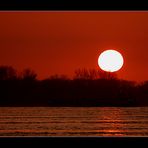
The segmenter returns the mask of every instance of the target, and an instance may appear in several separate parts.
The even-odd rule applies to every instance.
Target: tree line
[[[17,70],[11,66],[0,66],[0,106],[85,106],[144,106],[148,106],[148,81],[141,83],[137,83],[133,81],[122,80],[118,78],[116,73],[111,73],[93,69],[78,69],[74,71],[74,76],[71,80],[65,75],[52,75],[45,79],[41,80],[37,80],[37,74],[32,70],[28,68],[23,70],[22,72],[17,72]]]

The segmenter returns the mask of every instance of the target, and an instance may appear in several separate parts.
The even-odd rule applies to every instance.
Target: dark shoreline
[[[95,79],[87,75],[86,71],[78,71],[78,76],[74,79],[66,79],[65,77],[61,77],[55,76],[48,79],[42,80],[38,80],[35,78],[36,76],[32,71],[26,70],[23,78],[15,77],[9,77],[3,72],[12,71],[12,69],[5,67],[1,67],[0,86],[0,106],[19,107],[23,106],[30,107],[89,107],[143,107],[148,106],[148,81],[141,83],[137,83],[133,81],[122,80],[118,79],[113,75],[109,73],[99,73],[100,77]],[[95,71],[90,71],[93,72]]]

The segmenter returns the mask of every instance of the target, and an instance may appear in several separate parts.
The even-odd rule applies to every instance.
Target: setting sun
[[[99,57],[98,60],[98,64],[101,69],[108,72],[114,72],[119,70],[123,65],[123,58],[121,54],[115,50],[107,50],[103,52],[102,52]]]

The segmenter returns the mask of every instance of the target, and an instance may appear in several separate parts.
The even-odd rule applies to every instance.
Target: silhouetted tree
[[[13,67],[9,66],[0,66],[0,80],[13,80],[17,78],[17,73],[15,69]]]
[[[114,73],[102,71],[94,69],[90,69],[88,70],[84,68],[85,69],[79,69],[75,70],[74,80],[75,79],[89,79],[91,80],[100,79],[98,78],[103,79],[117,79],[117,75],[114,71]]]
[[[17,76],[15,69],[10,66],[0,66],[0,106],[148,106],[148,81],[146,81],[137,85],[137,83],[132,81],[123,80],[117,79],[116,73],[111,73],[98,70],[94,69],[76,69],[75,74],[74,80],[68,79],[67,75],[52,75],[47,79],[39,81],[36,80],[37,74],[30,69],[26,69],[21,73]]]
[[[105,79],[109,80],[113,79],[117,79],[117,74],[114,72],[108,72],[102,71],[98,71],[99,78],[101,79]]]
[[[89,76],[89,78],[92,80],[99,79],[100,75],[99,76],[99,71],[95,69],[90,69],[88,70]]]
[[[32,80],[36,80],[37,74],[32,70],[28,68],[26,69],[24,69],[23,72],[22,71],[20,78],[21,76],[21,79],[25,80],[29,80],[27,81]]]
[[[52,75],[47,79],[52,80],[68,80],[68,77],[66,75],[62,75],[54,74],[56,75]]]
[[[79,69],[75,70],[75,74],[74,79],[90,79],[89,71],[88,70],[84,68],[85,69]]]

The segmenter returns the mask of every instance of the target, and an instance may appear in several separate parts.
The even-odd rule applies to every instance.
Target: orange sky
[[[76,68],[99,68],[97,65],[97,60],[101,51],[108,49],[116,49],[122,53],[125,62],[123,68],[117,72],[119,78],[139,81],[148,80],[148,69],[147,65],[148,61],[148,51],[147,47],[148,43],[148,12],[132,12],[94,11],[64,11],[32,11],[4,12],[0,11],[0,65],[11,65],[19,70],[29,67],[38,73],[38,78],[41,79],[46,78],[53,74],[65,74],[72,77]]]

